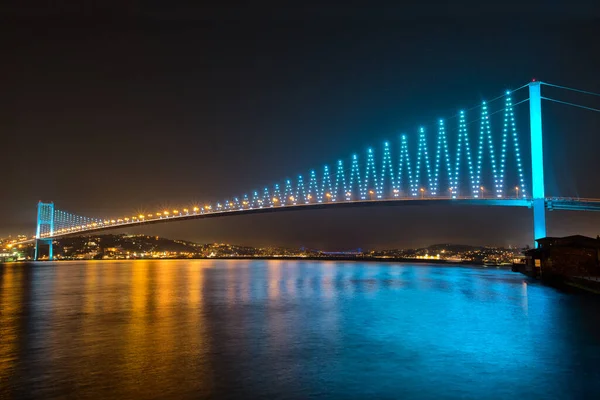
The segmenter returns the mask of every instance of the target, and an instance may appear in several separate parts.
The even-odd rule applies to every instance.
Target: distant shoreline
[[[161,258],[140,258],[118,259],[101,259],[95,260],[91,259],[81,260],[74,259],[70,260],[54,260],[51,262],[88,261],[127,261],[150,260],[276,260],[283,261],[287,260],[294,261],[306,260],[313,261],[342,261],[365,262],[381,262],[385,263],[393,262],[412,263],[433,264],[466,265],[473,265],[482,266],[485,264],[481,261],[455,261],[431,259],[409,258],[391,258],[369,257],[303,257],[299,256],[281,257],[271,257],[263,256],[259,257],[249,256],[237,256],[233,257],[195,257],[191,258],[183,257]],[[28,260],[19,261],[0,263],[0,264],[21,263],[35,262]],[[512,265],[490,265],[490,267],[506,268],[510,268]],[[37,261],[40,262],[48,262],[46,261]]]

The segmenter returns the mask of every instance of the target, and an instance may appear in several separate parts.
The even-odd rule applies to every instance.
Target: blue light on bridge
[[[311,170],[310,172],[310,176],[308,190],[307,197],[310,201],[315,195],[318,202],[319,198],[319,190],[317,182],[316,174],[315,170]]]
[[[377,198],[379,199],[383,197],[385,191],[387,194],[385,182],[386,172],[388,176],[389,174],[391,186],[388,185],[388,191],[390,187],[391,187],[394,196],[397,197],[397,193],[395,191],[396,187],[396,183],[394,177],[392,164],[391,159],[390,149],[389,142],[385,141],[384,146],[383,159],[382,163],[379,186],[377,193]]]
[[[333,190],[329,169],[329,167],[325,164],[324,169],[323,178],[322,183],[319,202],[326,201],[336,201],[332,194]]]
[[[442,150],[443,150],[447,171],[447,175],[450,195],[454,196],[454,185],[452,169],[452,165],[450,159],[446,134],[444,120],[440,120],[439,122],[437,146],[436,147],[436,153],[434,175],[434,183],[431,192],[432,195],[437,195],[439,190],[440,174],[440,161]]]
[[[432,182],[432,178],[429,157],[427,149],[427,144],[424,127],[419,129],[419,138],[416,164],[415,175],[416,185],[422,188],[423,184],[420,179],[421,175],[421,159],[423,158],[425,163],[428,182],[428,190],[430,194],[433,192]]]
[[[505,164],[508,136],[510,132],[515,153],[515,158],[517,166],[518,176],[518,183],[516,189],[517,196],[521,194],[522,197],[526,197],[526,190],[520,153],[519,143],[511,95],[506,97],[502,142],[502,149],[500,173],[500,194],[504,193],[505,189]],[[507,95],[511,92],[507,91]]]
[[[365,176],[365,191],[369,191],[369,195],[373,194],[377,191],[378,193],[379,187],[379,183],[376,176],[374,156],[372,148],[368,148],[367,161]],[[375,191],[374,191],[370,188],[375,188]]]
[[[332,201],[336,201],[341,188],[343,191],[342,198],[349,200],[348,189],[346,185],[346,182],[342,160],[338,160],[337,167],[336,178],[334,192],[332,196]]]
[[[347,195],[348,199],[352,197],[352,193],[355,192],[354,185],[358,184],[358,190],[360,198],[364,200],[366,197],[363,192],[362,183],[360,177],[360,173],[358,163],[358,158],[356,154],[354,154],[353,157],[348,189]]]
[[[403,167],[405,165],[407,173],[411,196],[417,196],[417,189],[416,185],[413,180],[412,170],[408,150],[407,137],[404,133],[401,137],[401,147],[399,167],[398,178],[398,184],[401,189]]]
[[[302,175],[299,175],[298,178],[295,196],[294,195],[295,200],[294,204],[296,204],[296,202],[303,201],[306,203],[308,203],[307,193],[306,192]]]
[[[288,204],[286,205],[295,204],[294,199],[294,195],[291,183],[291,180],[287,179],[286,182],[284,193],[284,200],[281,205]]]

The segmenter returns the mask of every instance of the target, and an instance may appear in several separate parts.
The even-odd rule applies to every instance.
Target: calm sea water
[[[282,399],[342,398],[355,399],[573,399],[600,398],[600,301],[595,297],[563,293],[505,270],[458,266],[294,261],[174,261],[82,262],[0,266],[0,399],[195,399],[199,398]]]

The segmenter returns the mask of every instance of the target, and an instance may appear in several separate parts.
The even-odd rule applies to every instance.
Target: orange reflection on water
[[[99,263],[89,262],[85,271],[84,279],[84,283],[86,290],[87,296],[84,296],[84,304],[83,308],[85,313],[91,313],[95,311],[96,303],[97,299],[96,296],[96,292],[94,289],[98,284]]]
[[[268,267],[268,295],[269,299],[273,300],[281,297],[281,288],[282,272],[282,268],[284,263],[280,261],[269,261],[267,265]]]
[[[203,311],[204,269],[200,261],[137,261],[131,264],[130,279],[128,286],[131,303],[130,317],[126,325],[126,332],[123,338],[122,361],[120,372],[124,393],[147,399],[154,396],[166,387],[177,387],[168,381],[172,376],[183,376],[187,378],[186,386],[191,387],[203,396],[209,396],[212,390],[212,372],[208,356],[210,352],[210,342],[207,336],[205,317]]]
[[[18,337],[17,333],[19,321],[18,317],[22,310],[23,300],[22,277],[23,273],[21,265],[9,265],[5,266],[0,266],[0,382],[7,382],[9,376],[14,370],[18,355]]]

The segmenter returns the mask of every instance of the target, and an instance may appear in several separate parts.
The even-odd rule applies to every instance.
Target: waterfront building
[[[527,263],[525,271],[528,275],[548,277],[556,276],[567,277],[600,277],[600,237],[594,238],[578,235],[574,235],[560,238],[554,237],[548,237],[537,239],[538,244],[538,248],[529,250],[525,252]]]

